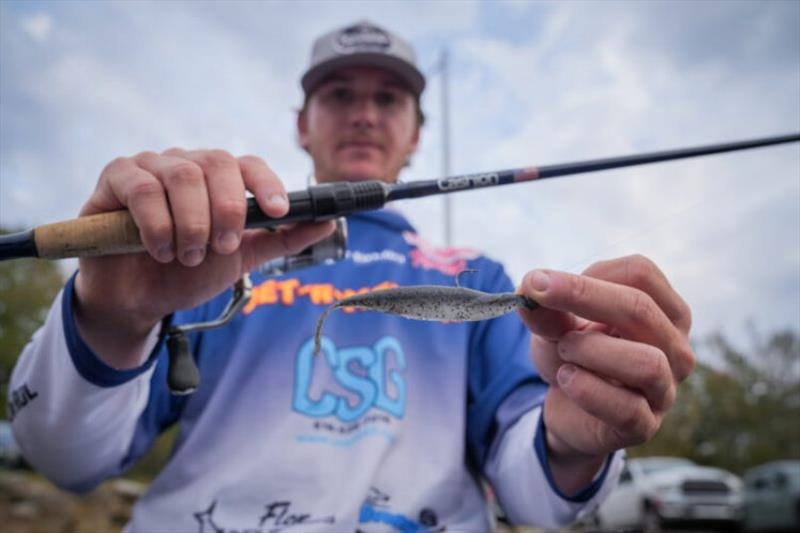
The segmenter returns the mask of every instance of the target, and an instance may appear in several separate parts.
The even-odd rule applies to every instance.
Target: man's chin
[[[337,175],[341,181],[357,181],[380,180],[384,180],[384,173],[373,167],[366,167],[358,165],[341,168]]]

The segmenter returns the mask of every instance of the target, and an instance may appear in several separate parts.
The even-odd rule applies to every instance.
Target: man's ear
[[[302,148],[306,151],[308,151],[308,136],[307,113],[306,109],[301,109],[297,114],[297,134],[298,142]]]

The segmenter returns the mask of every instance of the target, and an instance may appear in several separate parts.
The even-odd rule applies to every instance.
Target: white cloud
[[[642,252],[658,262],[695,309],[697,332],[725,326],[736,331],[748,317],[767,317],[768,324],[800,327],[800,282],[798,269],[800,163],[795,146],[608,172],[460,197],[455,201],[456,242],[476,244],[504,260],[517,281],[529,269],[540,266],[579,271],[597,259]],[[470,110],[454,117],[456,136],[457,165],[461,171],[514,167],[662,149],[800,130],[800,79],[797,68],[766,70],[748,76],[738,61],[717,49],[718,57],[701,65],[687,64],[669,54],[669,48],[640,46],[648,31],[658,31],[623,13],[581,15],[568,5],[546,22],[541,35],[522,45],[498,37],[470,36],[457,41],[454,55],[470,59],[466,74],[460,78],[454,108]],[[738,36],[745,44],[761,39],[761,30]],[[767,287],[774,279],[784,283],[782,297]],[[783,213],[785,224],[768,222],[770,213]],[[761,226],[769,224],[772,232],[764,236]]]
[[[293,110],[300,102],[299,77],[305,67],[312,38],[337,26],[366,17],[387,25],[416,43],[423,68],[431,66],[444,44],[450,49],[454,173],[563,162],[800,130],[799,25],[785,12],[791,5],[740,3],[723,9],[713,2],[682,10],[682,4],[640,3],[518,3],[436,2],[166,3],[125,2],[109,4],[54,4],[33,16],[4,3],[0,41],[0,225],[30,225],[75,215],[106,162],[116,156],[172,146],[222,148],[264,156],[293,190],[304,186],[310,164],[295,144]],[[793,324],[800,328],[800,281],[797,277],[800,230],[800,154],[795,146],[566,178],[454,196],[455,244],[480,248],[506,263],[515,280],[536,266],[579,271],[598,259],[639,251],[654,258],[693,304],[700,333],[721,325],[741,324],[750,316],[764,317],[765,325]],[[403,179],[434,178],[440,173],[439,78],[432,76],[424,102],[429,119],[419,152]],[[439,198],[397,204],[432,241],[442,241]],[[509,22],[489,28],[486,14]],[[33,38],[42,46],[23,46]]]
[[[23,28],[29,37],[39,44],[45,43],[50,35],[53,25],[52,18],[46,13],[40,12],[22,18],[21,23]]]

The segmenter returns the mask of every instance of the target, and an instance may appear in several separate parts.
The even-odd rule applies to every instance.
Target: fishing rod
[[[324,183],[288,193],[290,208],[286,215],[277,219],[262,212],[253,198],[248,199],[245,228],[272,228],[289,223],[337,219],[337,230],[332,237],[308,248],[296,256],[275,259],[259,269],[272,274],[318,263],[327,259],[341,259],[344,255],[346,235],[340,216],[382,208],[387,202],[531,181],[755,148],[800,141],[800,133],[750,140],[553,165],[469,174],[438,179],[389,184],[378,181]],[[139,252],[144,250],[137,228],[128,210],[121,210],[40,226],[28,231],[0,237],[0,260],[28,257],[55,259]],[[218,318],[204,322],[170,326],[166,332],[168,355],[167,383],[171,393],[179,395],[191,394],[199,386],[200,374],[192,355],[187,333],[219,327],[230,321],[250,298],[253,285],[247,272],[234,286],[231,299]]]
[[[334,182],[310,186],[305,190],[290,192],[288,196],[290,207],[286,216],[274,218],[261,211],[253,197],[248,199],[245,228],[273,228],[288,223],[329,220],[355,213],[382,208],[388,202],[545,179],[598,171],[743,150],[800,141],[800,132],[784,135],[741,141],[552,165],[468,174],[438,179],[389,184],[380,181]],[[96,256],[138,252],[144,250],[136,224],[127,209],[43,225],[27,231],[0,237],[0,261],[28,257],[55,259]]]

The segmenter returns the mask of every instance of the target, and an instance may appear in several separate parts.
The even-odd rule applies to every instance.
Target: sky
[[[312,165],[296,141],[295,114],[303,99],[298,80],[307,67],[314,37],[364,18],[385,26],[413,42],[429,84],[421,102],[427,117],[419,150],[401,179],[408,181],[442,177],[442,125],[440,55],[446,48],[450,61],[451,175],[548,164],[800,132],[800,1],[654,2],[407,1],[183,2],[21,2],[0,0],[0,227],[20,229],[76,216],[106,163],[118,156],[173,147],[225,149],[236,155],[251,153],[265,158],[291,191],[306,187]],[[693,338],[701,340],[717,330],[742,341],[750,323],[765,332],[786,328],[800,329],[800,143],[453,195],[453,245],[477,248],[505,264],[515,284],[534,267],[580,272],[596,261],[638,253],[655,261],[694,310]],[[395,203],[429,241],[444,244],[441,197]]]

